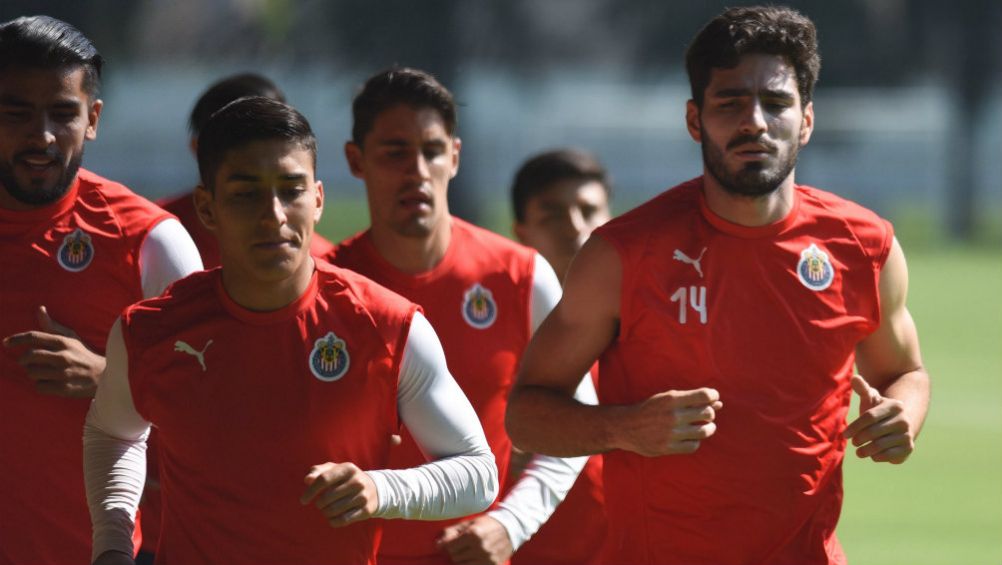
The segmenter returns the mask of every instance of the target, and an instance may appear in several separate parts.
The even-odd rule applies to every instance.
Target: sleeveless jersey
[[[842,564],[846,561],[834,533],[842,502],[841,466],[846,443],[841,436],[849,406],[855,346],[880,325],[878,279],[892,243],[892,226],[861,206],[814,188],[797,185],[792,210],[781,222],[761,227],[742,227],[715,216],[704,203],[701,177],[670,190],[596,231],[617,249],[623,268],[620,335],[600,359],[602,402],[631,405],[662,391],[711,387],[718,390],[724,406],[716,417],[717,431],[693,454],[649,458],[619,450],[605,455],[605,482],[610,525],[609,563],[762,564]]]
[[[201,223],[194,206],[193,195],[190,191],[186,193],[158,201],[159,205],[176,216],[191,236],[198,249],[206,270],[220,266],[220,255],[216,236]],[[315,257],[322,257],[334,248],[333,243],[318,234],[314,233],[311,240],[311,255]]]
[[[87,347],[103,355],[108,332],[124,307],[143,298],[139,260],[142,244],[151,229],[170,215],[123,186],[81,169],[66,195],[55,203],[29,211],[0,210],[0,336],[38,329],[36,309],[44,304],[54,320],[75,330]],[[0,348],[0,549],[0,564],[17,563],[47,564],[85,563],[90,561],[91,524],[84,492],[81,436],[90,398],[72,399],[39,394],[15,359],[24,351]]]
[[[603,461],[601,453],[591,456],[567,495],[551,516],[530,539],[516,551],[511,560],[512,565],[600,565],[608,527],[602,483]],[[590,373],[593,383],[598,391],[598,370],[596,365]]]
[[[299,504],[311,466],[328,462],[352,462],[364,470],[386,468],[390,435],[398,430],[397,391],[399,367],[413,314],[418,307],[362,277],[317,261],[316,271],[304,296],[277,312],[251,312],[234,303],[223,288],[220,269],[197,273],[175,283],[162,297],[135,304],[123,314],[123,335],[128,352],[129,382],[136,409],[159,433],[163,523],[156,559],[159,564],[235,563],[332,564],[374,563],[380,521],[368,520],[333,529],[315,506]]]
[[[420,305],[442,342],[450,372],[469,399],[479,418],[498,466],[502,497],[507,490],[506,479],[512,444],[504,428],[504,414],[518,362],[529,339],[531,323],[530,305],[534,268],[535,252],[498,235],[452,217],[452,238],[445,256],[432,270],[415,275],[402,273],[387,262],[376,249],[367,230],[337,246],[330,258],[333,263],[354,270]],[[441,521],[387,521],[378,559],[382,565],[396,562],[413,564],[450,563],[448,557],[434,545],[442,529],[462,519]],[[390,468],[406,468],[424,463],[425,459],[405,429],[402,445],[391,451]]]

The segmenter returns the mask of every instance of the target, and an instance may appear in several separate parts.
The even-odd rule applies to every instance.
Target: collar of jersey
[[[702,179],[700,179],[698,194],[698,198],[700,210],[705,220],[718,230],[729,235],[745,239],[758,239],[778,235],[792,226],[798,218],[802,197],[798,186],[794,186],[793,197],[794,201],[790,211],[785,217],[774,223],[761,226],[745,226],[731,222],[719,216],[708,207],[702,185]]]
[[[55,219],[73,208],[76,202],[79,190],[80,177],[78,173],[64,196],[57,201],[41,207],[27,210],[13,210],[0,208],[0,220],[6,223],[37,224],[43,221]]]
[[[318,272],[315,267],[309,285],[302,295],[290,304],[276,310],[263,312],[250,310],[237,303],[231,298],[223,285],[221,273],[222,269],[215,269],[216,275],[215,288],[220,301],[228,313],[242,322],[254,325],[268,325],[278,323],[293,318],[303,311],[311,307],[317,294],[318,284]]]
[[[408,288],[422,287],[452,272],[456,254],[456,248],[459,243],[457,239],[457,228],[455,219],[450,217],[450,225],[451,235],[449,245],[441,261],[429,270],[412,274],[402,272],[386,260],[379,252],[373,243],[370,230],[365,233],[362,243],[365,247],[366,253],[370,257],[375,268],[385,280],[392,281],[392,287],[397,285]]]

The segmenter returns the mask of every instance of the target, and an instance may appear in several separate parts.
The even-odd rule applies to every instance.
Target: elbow
[[[499,475],[498,468],[493,454],[488,450],[482,457],[483,461],[482,470],[483,487],[473,503],[476,507],[470,513],[479,513],[485,511],[494,503],[498,496],[500,491]]]

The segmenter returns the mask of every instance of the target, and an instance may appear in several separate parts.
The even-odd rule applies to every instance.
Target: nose
[[[264,214],[262,220],[268,223],[273,223],[280,226],[286,224],[288,219],[285,208],[285,205],[277,191],[273,191],[270,196],[264,210]]]
[[[28,142],[30,147],[37,149],[46,149],[51,145],[55,143],[56,139],[52,121],[46,113],[42,112],[32,123],[28,135]]]
[[[423,181],[430,178],[429,168],[429,164],[427,159],[421,151],[417,151],[413,158],[408,160],[408,168],[407,172],[412,176],[416,177]]]
[[[741,124],[741,129],[742,133],[756,135],[766,131],[767,127],[764,110],[760,101],[754,100],[748,107],[746,112],[743,117]]]

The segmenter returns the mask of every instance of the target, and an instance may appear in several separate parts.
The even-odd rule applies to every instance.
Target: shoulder
[[[185,308],[214,301],[216,296],[214,286],[219,274],[219,268],[206,271],[198,271],[191,274],[170,284],[160,296],[142,300],[126,308],[123,314],[123,326],[131,327],[137,322],[146,322]],[[182,312],[182,316],[190,315]]]
[[[418,307],[406,298],[366,277],[349,269],[334,265],[319,257],[316,262],[319,279],[319,292],[329,299],[346,301],[354,311],[372,319],[377,325],[389,321],[408,321]]]
[[[353,235],[337,244],[332,244],[330,248],[320,255],[316,255],[332,265],[345,266],[350,267],[353,261],[356,261],[360,255],[364,254],[364,243],[367,239],[369,231],[365,230]]]
[[[827,191],[804,185],[798,185],[796,188],[802,199],[802,214],[807,215],[811,221],[816,221],[821,226],[836,226],[846,231],[864,250],[869,256],[874,256],[882,262],[889,250],[893,239],[893,225],[873,211],[857,203]],[[838,236],[832,232],[831,236]]]
[[[611,245],[621,254],[638,247],[644,247],[651,238],[667,233],[676,228],[687,229],[688,223],[700,219],[699,205],[702,177],[698,177],[664,191],[646,202],[606,223],[594,232]]]
[[[168,212],[121,184],[107,179],[81,168],[78,174],[80,185],[79,199],[96,209],[104,209],[114,217],[121,230],[127,234],[144,234],[156,224],[171,216]]]
[[[536,254],[535,250],[491,231],[474,225],[459,218],[452,216],[453,230],[453,244],[462,246],[466,253],[467,257],[478,258],[486,262],[501,265],[518,266],[531,269],[534,264]]]

